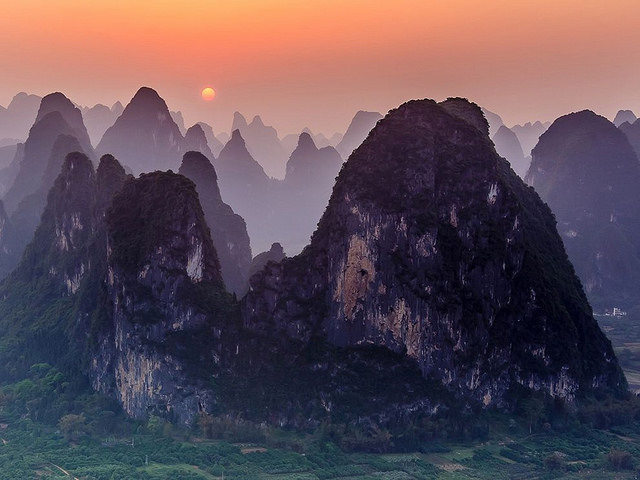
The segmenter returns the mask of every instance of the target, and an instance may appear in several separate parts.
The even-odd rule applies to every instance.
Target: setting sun
[[[210,101],[214,99],[216,94],[215,90],[211,87],[207,87],[202,90],[201,94],[202,98],[206,101]]]

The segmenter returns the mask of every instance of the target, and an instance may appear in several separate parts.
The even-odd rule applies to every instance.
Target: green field
[[[157,429],[158,425],[131,424],[132,433],[121,437],[96,438],[86,435],[72,442],[57,430],[24,420],[0,425],[0,477],[4,479],[40,478],[45,479],[144,479],[148,480],[175,479],[221,480],[226,479],[303,480],[349,479],[354,480],[507,479],[545,479],[549,478],[582,479],[637,479],[640,455],[640,425],[634,423],[607,431],[581,426],[566,432],[556,432],[549,428],[529,435],[526,428],[504,418],[493,423],[495,430],[486,441],[441,443],[435,442],[424,444],[421,452],[374,454],[343,451],[333,444],[316,435],[302,435],[281,431],[265,431],[265,443],[233,443],[200,438],[196,431],[180,431],[170,428],[150,434],[150,428]]]

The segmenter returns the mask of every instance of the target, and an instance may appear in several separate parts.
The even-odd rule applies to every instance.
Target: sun
[[[216,93],[214,89],[210,87],[206,87],[201,91],[201,95],[204,100],[206,101],[210,101],[214,99],[216,95]]]

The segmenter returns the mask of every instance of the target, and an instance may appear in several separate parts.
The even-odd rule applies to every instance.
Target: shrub
[[[629,452],[615,448],[611,448],[606,457],[607,463],[613,468],[617,470],[629,469],[633,469],[633,460],[632,456]]]
[[[553,470],[564,470],[566,466],[565,457],[562,453],[558,452],[554,452],[547,456],[544,460],[544,464],[546,469]]]

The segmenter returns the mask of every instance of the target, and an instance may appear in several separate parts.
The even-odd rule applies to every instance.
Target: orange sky
[[[259,113],[267,124],[274,124],[281,135],[298,131],[305,126],[328,134],[344,129],[357,109],[386,111],[411,98],[464,96],[503,116],[508,125],[537,119],[551,120],[564,113],[588,107],[611,118],[619,108],[630,108],[640,115],[640,3],[635,0],[393,0],[200,0],[109,1],[89,0],[10,0],[0,3],[0,104],[6,106],[15,93],[24,91],[41,95],[60,90],[78,104],[127,102],[141,85],[154,87],[173,110],[182,110],[188,124],[201,120],[213,124],[215,131],[228,130],[235,110],[250,118]],[[199,91],[209,84],[219,93],[213,102],[203,102]]]

